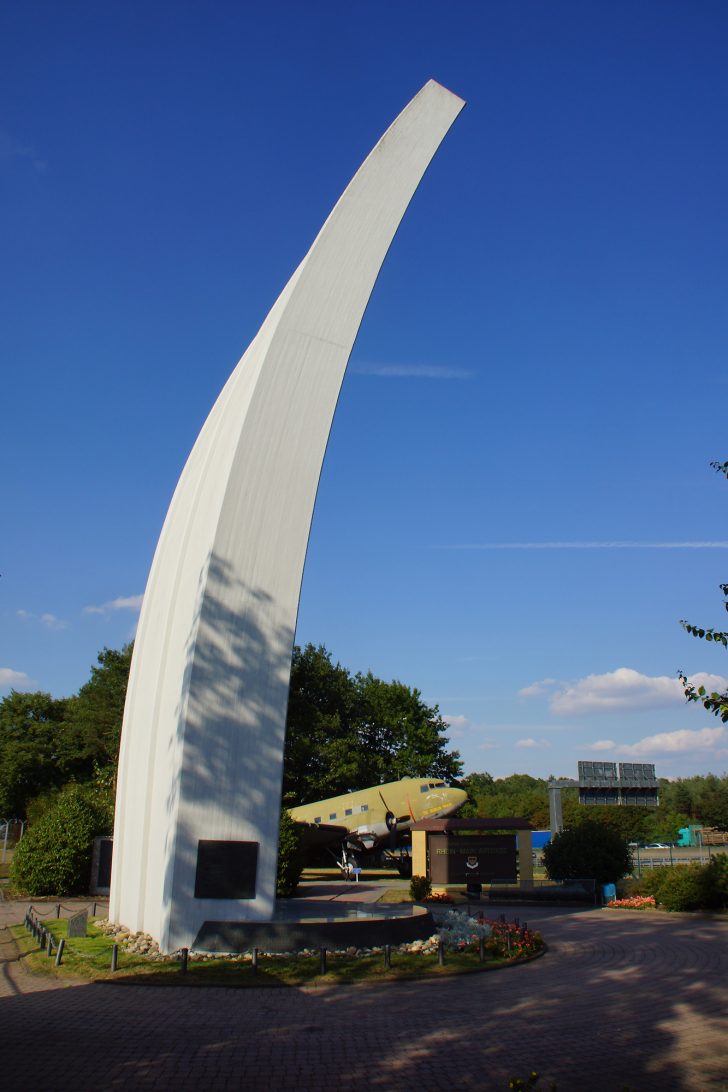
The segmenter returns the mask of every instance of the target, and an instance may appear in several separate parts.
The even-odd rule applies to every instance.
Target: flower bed
[[[640,910],[655,909],[656,905],[654,896],[643,896],[637,895],[631,897],[612,900],[606,904],[608,908]]]

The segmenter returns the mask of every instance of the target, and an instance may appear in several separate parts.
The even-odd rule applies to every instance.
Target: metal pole
[[[48,931],[47,938],[47,944],[46,948],[47,956],[51,957],[53,953],[53,941],[52,934]]]
[[[482,963],[485,961],[485,941],[483,936],[480,936],[479,941],[479,962]]]
[[[384,947],[384,964],[386,969],[391,969],[391,945],[387,943]]]
[[[252,951],[251,966],[253,975],[257,973],[258,965],[258,947],[253,947]]]
[[[111,971],[112,973],[117,971],[118,961],[118,944],[115,943],[112,948],[111,959]]]
[[[56,905],[56,918],[58,919],[60,918],[61,908],[61,904],[59,903],[57,904]]]
[[[180,969],[182,973],[187,973],[188,958],[189,950],[186,948],[182,948],[180,954]]]
[[[6,859],[7,844],[8,840],[9,826],[9,820],[6,820],[5,823],[4,836],[2,856],[2,863],[5,863]]]
[[[444,963],[444,943],[441,938],[438,944],[438,965],[443,967]]]
[[[322,946],[320,949],[320,974],[324,976],[327,972],[327,952],[326,948]]]
[[[56,968],[61,965],[63,952],[65,944],[64,938],[60,938],[56,954],[55,963]]]

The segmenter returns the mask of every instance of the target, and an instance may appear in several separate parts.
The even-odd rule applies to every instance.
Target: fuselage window
[[[420,792],[423,793],[427,793],[429,789],[429,785],[422,785],[420,788]]]
[[[368,810],[368,804],[363,804],[361,805],[360,806],[360,811],[363,812],[367,812]]]
[[[314,823],[316,824],[320,824],[322,820],[321,817],[317,817],[314,819]]]
[[[346,809],[345,812],[345,816],[351,816],[352,814],[352,809]]]
[[[336,813],[332,813],[329,815],[329,819],[331,820],[335,820],[336,818]]]

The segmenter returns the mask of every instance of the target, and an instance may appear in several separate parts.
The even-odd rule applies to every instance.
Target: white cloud
[[[48,612],[44,613],[39,616],[31,612],[21,609],[16,611],[16,616],[22,620],[28,622],[38,622],[46,628],[53,630],[62,630],[68,628],[69,623],[53,614]]]
[[[546,678],[530,685],[518,691],[518,696],[526,698],[540,696],[548,692],[554,686],[559,685],[557,680],[550,678]]]
[[[651,735],[631,744],[618,744],[610,740],[602,740],[589,745],[587,749],[593,751],[603,751],[610,750],[618,754],[636,758],[649,758],[653,756],[688,753],[707,752],[728,744],[728,727],[721,725],[714,728],[705,728],[697,730],[678,730]]]
[[[49,629],[60,630],[68,628],[68,622],[59,618],[51,613],[45,613],[40,616],[40,623]]]
[[[515,746],[522,749],[540,749],[549,747],[550,745],[549,741],[544,739],[538,740],[531,738],[517,740]]]
[[[545,679],[522,689],[519,694],[524,697],[540,696],[551,692],[549,703],[551,711],[558,715],[572,716],[603,712],[626,711],[664,707],[684,703],[685,699],[681,683],[677,677],[665,676],[647,676],[631,668],[621,667],[614,671],[601,674],[596,674],[568,683]],[[724,692],[728,689],[728,680],[721,676],[697,672],[689,681],[697,686],[704,686],[708,692],[715,691]]]
[[[442,380],[460,380],[470,378],[473,373],[463,368],[439,365],[415,364],[410,365],[406,364],[380,365],[374,364],[363,364],[355,367],[354,371],[358,374],[389,378],[420,378]]]
[[[20,690],[29,689],[32,685],[32,681],[27,674],[23,672],[19,672],[9,668],[0,668],[0,688],[14,688]]]
[[[99,605],[92,605],[84,608],[84,613],[91,614],[100,614],[104,615],[116,611],[123,610],[140,611],[143,599],[143,595],[137,595],[128,597],[119,597],[115,599]]]

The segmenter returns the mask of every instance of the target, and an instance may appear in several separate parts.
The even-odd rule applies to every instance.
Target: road
[[[509,1076],[526,1077],[533,1068],[557,1083],[559,1092],[728,1090],[728,918],[574,909],[515,911],[541,929],[550,951],[538,961],[496,972],[431,981],[299,989],[204,990],[97,984],[64,985],[28,974],[14,957],[5,931],[0,953],[7,960],[0,970],[0,1082],[4,1092],[32,1090],[180,1089],[319,1090],[335,1092],[369,1087],[387,1092],[507,1089]],[[20,912],[0,903],[0,922]]]

